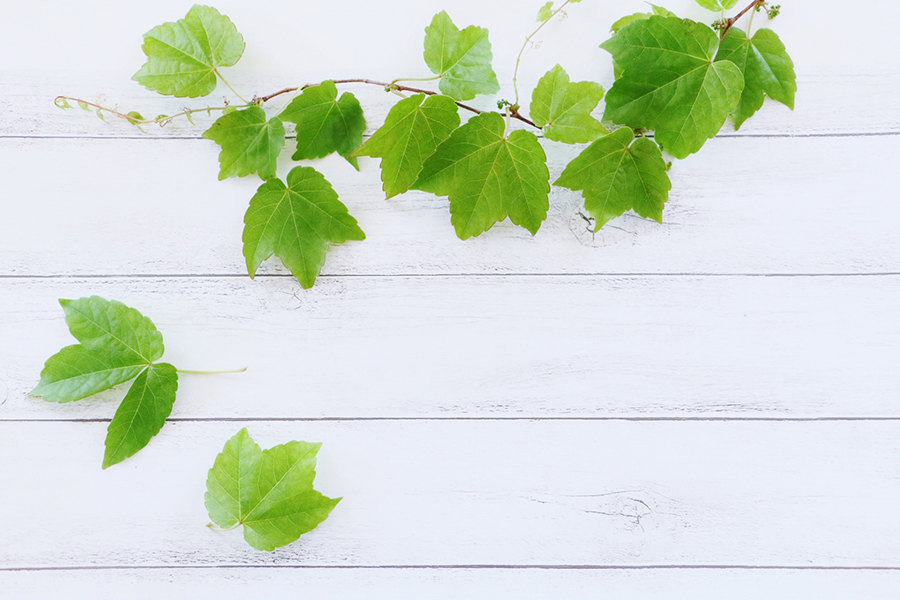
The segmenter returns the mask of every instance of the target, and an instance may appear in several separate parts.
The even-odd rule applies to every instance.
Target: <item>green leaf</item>
[[[457,104],[447,96],[418,94],[402,100],[391,109],[383,125],[359,148],[353,152],[353,156],[368,156],[381,158],[383,188],[387,199],[408,191],[416,180],[424,162],[460,123]]]
[[[748,39],[745,32],[738,28],[732,27],[722,42],[715,61],[727,60],[737,65],[744,77],[745,85],[738,104],[733,113],[735,129],[739,129],[742,123],[762,107],[765,95],[793,109],[795,94],[797,89],[794,65],[783,44],[775,32],[770,29],[759,29],[752,38]]]
[[[699,5],[711,11],[720,12],[732,8],[737,4],[738,0],[696,0]]]
[[[40,396],[47,401],[63,403],[82,399],[111,388],[132,379],[142,371],[148,364],[141,359],[132,355],[122,356],[118,354],[101,351],[90,351],[80,344],[65,347],[47,360],[41,374],[40,384],[31,391],[31,395]]]
[[[599,84],[592,82],[571,83],[568,75],[560,65],[556,66],[543,76],[533,94],[530,110],[530,115],[535,124],[542,128],[547,139],[572,144],[590,142],[607,133],[606,129],[591,114],[603,97],[604,91]]]
[[[103,470],[122,461],[138,452],[160,431],[171,412],[176,396],[178,381],[176,369],[171,364],[161,363],[150,366],[142,371],[132,385],[115,414],[109,426],[105,444],[106,450],[103,462]]]
[[[204,138],[212,140],[221,146],[219,180],[234,176],[241,177],[257,172],[263,180],[275,177],[277,158],[285,143],[285,130],[281,121],[276,117],[267,121],[264,110],[256,105],[221,116],[203,135]]]
[[[215,89],[217,82],[217,68],[234,65],[240,58],[245,46],[243,39],[230,19],[211,7],[194,5],[183,19],[155,27],[144,35],[143,50],[148,60],[132,79],[144,86],[161,94],[179,97],[195,97],[208,95]]]
[[[342,243],[349,240],[365,240],[365,235],[331,186],[320,173],[309,167],[296,167],[289,173],[286,186],[280,179],[271,179],[263,184],[251,200],[249,208],[244,218],[243,250],[250,276],[254,277],[259,265],[273,254],[279,257],[305,289],[312,287],[325,260],[326,253],[332,243]]]
[[[552,17],[554,8],[554,2],[550,1],[552,2],[548,2],[539,9],[537,16],[537,22],[546,22]]]
[[[595,220],[595,232],[612,219],[631,209],[641,216],[662,222],[662,213],[671,185],[667,173],[667,167],[658,146],[650,139],[642,137],[634,140],[633,132],[627,128],[621,128],[593,143],[569,164],[554,185],[583,192],[585,207]]]
[[[114,300],[107,300],[98,296],[92,296],[73,300],[59,299],[65,314],[65,318],[71,334],[89,351],[120,357],[131,364],[148,364],[160,358],[164,351],[162,336],[152,321],[136,310]]]
[[[415,188],[442,196],[449,196],[451,220],[458,236],[463,239],[479,235],[508,216],[513,223],[524,227],[535,235],[548,211],[549,177],[545,155],[536,136],[529,132],[518,130],[505,139],[505,122],[500,114],[492,112],[480,114],[452,133],[425,162]]]
[[[279,116],[282,120],[295,123],[297,127],[297,148],[292,158],[296,160],[321,158],[336,151],[358,170],[357,158],[350,157],[351,152],[362,144],[362,137],[366,126],[362,109],[357,99],[349,92],[344,93],[337,100],[337,89],[333,81],[326,81],[318,85],[307,88],[288,105]]]
[[[655,130],[657,143],[676,158],[683,158],[699,150],[707,140],[715,135],[738,103],[743,87],[743,78],[738,67],[729,61],[712,62],[718,47],[718,38],[712,29],[703,24],[671,17],[655,16],[645,20],[635,21],[600,46],[612,54],[616,65],[624,71],[607,94],[604,119],[631,127]]]
[[[659,6],[651,4],[652,12],[646,13],[637,13],[623,17],[615,22],[613,24],[610,29],[611,32],[616,33],[622,28],[635,21],[648,19],[653,16],[657,15],[671,17],[678,17],[672,12]]]
[[[433,73],[442,77],[438,87],[442,93],[458,100],[470,100],[479,94],[492,94],[499,91],[500,87],[495,74],[491,67],[492,55],[487,29],[470,25],[461,31],[454,24],[446,12],[442,11],[435,16],[426,31],[424,56],[426,63]]]
[[[212,522],[222,528],[233,528],[243,524],[245,540],[256,549],[268,551],[290,544],[325,520],[340,500],[328,498],[313,489],[315,475],[316,455],[321,445],[303,442],[289,442],[264,451],[254,442],[245,427],[229,440],[209,471],[205,504]]]

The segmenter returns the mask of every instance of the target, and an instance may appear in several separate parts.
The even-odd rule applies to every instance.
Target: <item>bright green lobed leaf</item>
[[[159,363],[148,367],[138,375],[116,412],[108,428],[108,434],[105,442],[106,450],[103,462],[103,470],[122,461],[138,452],[160,431],[172,410],[178,385],[178,377],[175,367],[166,363]]]
[[[40,396],[47,401],[63,403],[82,399],[103,391],[132,379],[146,367],[147,363],[138,357],[101,351],[90,351],[81,345],[71,345],[64,348],[47,360],[41,374],[40,383],[31,391],[31,395]]]
[[[211,140],[221,146],[219,180],[234,176],[241,177],[257,172],[263,180],[275,177],[277,158],[285,143],[285,130],[281,121],[276,117],[267,121],[264,110],[256,105],[221,116],[202,136]]]
[[[304,288],[311,288],[325,260],[326,252],[332,243],[341,243],[351,240],[365,240],[365,235],[324,176],[309,167],[296,167],[288,174],[286,186],[280,179],[271,179],[258,188],[244,217],[243,250],[250,276],[254,277],[259,265],[273,254],[279,257]]]
[[[454,101],[447,96],[418,94],[402,100],[391,109],[383,125],[359,148],[353,152],[353,156],[368,156],[381,158],[383,188],[387,199],[408,191],[416,180],[426,159],[460,124],[458,108]]]
[[[505,139],[505,122],[500,114],[492,112],[480,114],[452,133],[426,161],[414,188],[444,196],[449,196],[451,220],[458,236],[463,239],[479,235],[508,216],[513,223],[525,227],[534,235],[546,217],[550,187],[545,154],[536,136],[529,132],[518,130]]]
[[[242,36],[228,17],[220,14],[216,9],[195,4],[183,19],[155,27],[144,35],[143,50],[148,60],[132,79],[144,86],[161,94],[179,97],[195,97],[208,95],[215,89],[217,82],[217,68],[234,65],[240,58],[245,46]]]
[[[703,24],[671,17],[654,16],[648,19],[636,21],[625,27],[600,47],[611,53],[622,74],[607,94],[604,119],[631,127],[655,130],[657,143],[676,158],[684,158],[700,149],[706,141],[718,132],[739,101],[743,85],[743,77],[738,67],[729,61],[712,62],[718,47],[718,38],[712,29]]]
[[[672,12],[659,6],[651,4],[651,12],[645,13],[637,13],[623,17],[613,23],[610,29],[610,32],[615,33],[620,29],[635,21],[648,19],[653,16],[678,17]]]
[[[554,8],[554,2],[548,2],[539,9],[537,16],[537,22],[546,22],[552,17]]]
[[[243,524],[245,540],[256,549],[268,551],[290,544],[325,520],[340,500],[328,498],[313,489],[315,475],[316,455],[321,445],[302,442],[291,442],[262,451],[252,439],[246,429],[242,429],[226,443],[208,474],[205,504],[213,523],[223,528],[231,528]]]
[[[715,61],[727,60],[737,65],[744,77],[745,85],[738,104],[733,113],[735,129],[739,129],[743,123],[762,107],[765,95],[793,109],[796,90],[796,76],[793,63],[778,35],[770,29],[760,29],[749,39],[743,30],[732,27],[722,42]]]
[[[554,185],[583,192],[586,210],[595,218],[595,232],[612,219],[631,209],[641,216],[662,222],[662,213],[671,185],[667,172],[667,167],[658,146],[650,139],[642,137],[635,140],[633,132],[627,128],[621,128],[593,143],[569,164]]]
[[[737,4],[738,0],[696,0],[699,5],[711,11],[720,12],[732,8]]]
[[[114,300],[107,300],[98,296],[92,296],[73,300],[62,299],[58,301],[64,310],[66,322],[72,335],[89,351],[106,353],[111,356],[117,356],[136,364],[144,363],[148,364],[160,358],[164,351],[162,336],[152,321],[136,310]]]
[[[442,93],[457,100],[470,100],[479,94],[492,94],[499,91],[500,87],[491,65],[492,55],[487,29],[470,25],[461,31],[454,24],[446,12],[442,11],[434,17],[431,24],[425,29],[424,56],[427,65],[435,74],[442,77],[438,87]]]
[[[297,148],[292,158],[296,160],[321,158],[336,151],[358,170],[358,163],[356,158],[350,156],[351,152],[361,145],[364,131],[366,126],[361,106],[353,94],[346,92],[337,99],[337,89],[333,81],[326,81],[318,85],[307,88],[288,105],[279,116],[282,120],[295,123],[297,132]]]
[[[568,75],[560,65],[557,65],[542,77],[532,96],[530,115],[535,124],[542,128],[546,138],[552,140],[570,144],[590,142],[607,133],[606,129],[591,114],[603,97],[604,90],[598,83],[585,81],[572,84]]]

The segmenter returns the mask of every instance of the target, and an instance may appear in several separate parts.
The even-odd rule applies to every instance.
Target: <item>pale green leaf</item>
[[[651,12],[645,13],[637,13],[623,17],[613,23],[610,29],[611,32],[615,33],[624,27],[635,21],[648,19],[653,16],[657,15],[671,17],[678,17],[672,12],[659,6],[651,4]]]
[[[745,85],[739,102],[733,113],[735,129],[762,107],[765,95],[793,109],[797,84],[793,63],[778,35],[770,29],[760,29],[749,40],[743,30],[732,27],[722,42],[715,61],[727,60],[737,65],[744,77]]]
[[[282,122],[276,117],[267,121],[264,110],[256,105],[222,116],[203,134],[204,138],[212,140],[221,146],[219,180],[234,176],[241,177],[257,172],[263,180],[275,177],[277,158],[285,143],[285,131]]]
[[[737,4],[738,0],[696,0],[699,5],[711,11],[720,12],[732,8]]]
[[[66,322],[72,335],[89,351],[120,357],[124,361],[132,361],[128,364],[150,363],[161,357],[164,351],[162,336],[152,321],[136,310],[114,300],[107,300],[98,296],[94,296],[71,300],[61,299],[59,302],[65,313]]]
[[[326,253],[332,243],[342,243],[349,240],[364,240],[365,235],[331,186],[320,173],[309,167],[296,167],[288,174],[286,186],[280,179],[271,179],[263,184],[251,200],[249,208],[244,218],[243,250],[250,276],[254,277],[259,265],[273,254],[279,257],[305,289],[312,287],[325,260]]]
[[[245,46],[243,39],[230,19],[211,7],[194,5],[183,19],[155,27],[144,35],[143,50],[148,60],[132,79],[144,86],[161,94],[179,97],[195,97],[208,95],[215,89],[217,82],[217,68],[234,65],[240,58]]]
[[[648,19],[635,21],[600,46],[611,53],[622,74],[607,94],[604,119],[631,127],[655,130],[657,141],[663,149],[678,158],[683,158],[699,150],[707,140],[715,135],[738,103],[743,87],[743,78],[738,67],[729,61],[712,62],[718,47],[718,38],[712,29],[702,24],[672,17],[654,16]]]
[[[175,367],[166,363],[159,363],[148,367],[138,375],[116,412],[108,428],[108,434],[105,442],[106,450],[103,462],[103,470],[122,461],[138,452],[160,431],[172,410],[178,385],[178,377]]]
[[[463,239],[479,235],[508,216],[513,223],[525,227],[534,235],[545,218],[548,209],[549,177],[545,155],[536,136],[529,132],[518,130],[505,139],[505,122],[500,114],[491,112],[478,115],[454,132],[425,162],[414,188],[449,197],[451,220],[458,236]]]
[[[148,364],[133,354],[122,355],[101,350],[91,351],[80,345],[71,345],[64,348],[47,360],[41,374],[40,384],[32,390],[31,395],[40,396],[47,401],[63,403],[78,400],[95,394],[130,380],[140,373]]]
[[[243,525],[245,541],[258,550],[272,551],[291,543],[323,522],[341,499],[329,499],[313,489],[315,475],[316,455],[321,445],[303,442],[291,442],[262,451],[250,437],[245,428],[227,442],[222,453],[218,455],[208,476],[205,502],[211,521],[223,529]]]
[[[539,9],[537,16],[537,22],[546,22],[552,17],[554,9],[554,2],[548,2]]]
[[[662,222],[662,213],[671,185],[668,177],[666,164],[657,145],[647,138],[642,137],[634,140],[633,132],[627,128],[621,128],[593,143],[569,164],[554,185],[583,192],[586,210],[595,218],[595,230],[599,230],[605,223],[631,209],[642,216]]]
[[[568,75],[560,65],[557,65],[542,77],[532,96],[530,115],[535,124],[542,128],[546,138],[552,140],[570,144],[591,142],[608,132],[591,114],[603,97],[604,91],[599,84],[592,82],[571,83]]]
[[[418,94],[402,100],[391,109],[383,125],[361,147],[354,151],[353,156],[368,156],[381,158],[383,188],[387,199],[408,191],[417,178],[425,160],[460,124],[458,108],[454,101],[447,96]]]
[[[338,100],[336,87],[333,81],[326,81],[318,85],[308,87],[287,106],[279,116],[282,120],[295,123],[297,132],[297,148],[292,158],[297,160],[322,158],[335,151],[344,157],[358,170],[358,161],[350,156],[351,152],[361,145],[364,131],[366,126],[361,106],[353,94],[345,91]]]
[[[492,94],[499,91],[500,87],[491,65],[492,55],[487,29],[470,25],[461,31],[454,24],[446,12],[436,14],[426,31],[424,57],[427,65],[435,74],[441,76],[439,88],[442,93],[458,100],[469,100],[480,94]]]

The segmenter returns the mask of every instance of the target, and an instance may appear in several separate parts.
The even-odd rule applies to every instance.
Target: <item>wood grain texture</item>
[[[0,423],[0,453],[18,458],[0,463],[0,480],[8,490],[28,490],[3,497],[4,514],[14,514],[0,533],[0,564],[13,568],[62,566],[331,565],[604,565],[608,566],[677,565],[868,567],[900,567],[900,517],[894,509],[900,497],[900,423],[657,423],[532,421],[528,422],[246,423],[263,448],[292,439],[322,442],[315,486],[327,495],[344,497],[329,519],[297,543],[269,554],[248,548],[239,531],[218,534],[204,527],[208,520],[203,503],[206,473],[223,444],[241,425],[230,423],[171,423],[134,459],[105,471],[99,469],[106,423]]]
[[[457,600],[461,597],[542,600],[564,596],[566,600],[693,600],[726,596],[731,600],[753,600],[788,597],[792,600],[821,600],[825,598],[880,600],[895,600],[900,578],[898,572],[870,571],[752,571],[735,569],[717,570],[573,570],[549,569],[533,570],[511,569],[354,569],[282,568],[276,569],[236,568],[185,569],[0,572],[0,584],[7,593],[19,600],[44,600],[64,589],[68,600],[94,600],[99,596],[126,596],[133,600],[157,600],[160,596],[173,595],[177,597],[231,599],[280,596],[289,590],[302,590],[304,596],[341,600],[395,600],[402,599]]]
[[[173,417],[291,417],[702,417],[900,417],[896,396],[900,375],[895,367],[900,357],[900,277],[706,277],[455,277],[326,279],[305,293],[291,277],[250,280],[243,278],[7,279],[0,290],[0,329],[6,342],[0,348],[7,394],[0,419],[110,418],[123,389],[61,406],[25,396],[37,382],[44,360],[72,341],[56,299],[95,294],[120,300],[149,316],[163,333],[167,349],[164,359],[182,369],[228,369],[249,366],[247,373],[223,376],[182,376]]]
[[[337,156],[317,163],[368,236],[365,241],[337,246],[328,254],[324,274],[607,273],[857,273],[900,272],[900,205],[895,198],[892,172],[900,149],[900,136],[783,139],[737,138],[711,140],[704,152],[672,168],[673,188],[662,225],[627,214],[593,235],[581,214],[584,205],[580,194],[558,188],[552,193],[550,215],[536,237],[506,221],[478,238],[460,242],[451,227],[447,200],[420,192],[412,192],[385,202],[375,160],[364,159],[361,174]],[[0,275],[247,274],[241,250],[242,217],[260,181],[249,178],[215,182],[217,146],[205,140],[6,140],[0,140],[0,162],[8,171],[3,187],[9,201],[0,236]],[[554,180],[579,149],[561,146],[550,165]],[[287,274],[279,260],[270,259],[260,273]],[[279,172],[283,175],[291,168],[286,153]]]

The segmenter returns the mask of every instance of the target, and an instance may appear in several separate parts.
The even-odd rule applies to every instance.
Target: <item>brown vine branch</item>
[[[430,95],[436,95],[437,93],[433,91],[402,85],[395,83],[381,82],[362,78],[356,79],[332,80],[336,84],[346,84],[359,83],[383,87],[387,91],[395,90]],[[298,87],[286,88],[272,94],[254,99],[258,102],[264,103],[280,95],[308,88],[318,84],[308,84]],[[540,129],[534,122],[523,116],[514,110],[510,114],[511,117],[521,121],[535,128]],[[481,114],[485,112],[460,102],[455,102],[459,107],[476,114]]]
[[[765,0],[754,0],[754,1],[734,16],[725,20],[725,26],[722,31],[720,37],[720,41],[724,39],[728,32],[736,22],[751,10],[756,9],[766,3]]]

